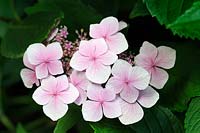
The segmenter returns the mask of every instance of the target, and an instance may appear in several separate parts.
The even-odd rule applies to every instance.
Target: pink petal
[[[98,39],[91,39],[90,41],[91,45],[95,45],[94,57],[95,56],[97,57],[104,54],[108,51],[108,47],[104,39],[102,38]]]
[[[56,61],[50,61],[47,65],[48,69],[50,74],[55,75],[61,74],[64,73],[62,62],[58,60],[54,60]]]
[[[33,65],[37,65],[43,63],[46,59],[46,48],[43,44],[39,43],[34,43],[36,44],[33,44],[28,47],[26,52],[27,52],[28,59],[31,64]]]
[[[90,25],[90,29],[89,33],[90,37],[95,38],[102,38],[104,35],[105,34],[101,25],[99,24],[92,24]]]
[[[151,72],[151,79],[150,84],[156,88],[158,89],[162,89],[166,83],[169,77],[168,73],[164,70],[156,67],[157,68],[154,68]]]
[[[102,99],[101,94],[103,90],[102,86],[98,84],[96,84],[90,83],[88,86],[87,91],[87,95],[89,99],[96,101],[101,101]]]
[[[23,62],[25,66],[33,70],[35,69],[35,66],[31,64],[30,63],[28,59],[27,51],[26,53],[25,51],[23,58]]]
[[[145,57],[150,57],[155,60],[155,59],[157,56],[158,51],[156,47],[152,44],[146,41],[144,41],[142,47],[140,49],[140,54]]]
[[[115,94],[114,90],[105,88],[105,90],[104,88],[101,92],[101,100],[106,101],[112,101],[116,98],[116,94]]]
[[[77,88],[79,88],[85,90],[86,90],[89,83],[89,82],[86,77],[85,72],[81,72],[74,70],[73,70],[71,75],[70,76],[70,80],[73,85]]]
[[[95,63],[90,66],[89,67],[86,71],[86,77],[91,81],[95,83],[101,84],[106,82],[108,79],[111,73],[111,69],[110,66],[106,66],[102,64],[97,62],[98,63]]]
[[[142,67],[134,66],[131,74],[131,79],[133,80],[132,83],[133,81],[132,86],[133,86],[138,89],[141,90],[143,90],[147,88],[150,82],[150,74],[144,69]]]
[[[61,118],[67,113],[68,109],[68,105],[62,102],[61,100],[55,98],[53,99],[47,104],[43,106],[43,110],[45,114],[46,115],[54,121],[56,121]]]
[[[57,91],[66,91],[69,87],[68,77],[66,75],[62,75],[60,76],[59,76],[56,78],[57,82],[56,89],[57,87]]]
[[[121,91],[120,96],[121,98],[130,103],[134,103],[137,99],[139,95],[139,92],[136,88],[132,88],[129,87],[125,88]]]
[[[70,61],[70,66],[74,69],[78,71],[82,71],[86,69],[86,67],[87,69],[90,63],[89,58],[84,56],[80,55],[78,51],[76,52],[75,52]]]
[[[102,30],[103,31],[104,31],[103,35],[106,36],[108,36],[116,33],[117,31],[118,33],[119,27],[119,23],[117,19],[118,18],[112,17],[106,17],[108,18],[104,18],[100,23]]]
[[[176,51],[173,49],[169,47],[164,46],[160,46],[159,48],[158,46],[158,55],[156,59],[156,61],[155,61],[157,66],[162,67],[166,69],[170,69],[170,68],[174,67],[175,63],[176,55]]]
[[[103,108],[103,110],[105,117],[110,118],[116,118],[120,116],[122,114],[120,105],[119,101],[115,100],[116,101],[109,102],[105,102],[102,104]]]
[[[29,69],[24,68],[24,69],[21,70],[20,75],[25,86],[25,87],[30,88],[34,87],[33,86],[33,84],[39,85],[39,81],[36,77],[36,76],[35,72]]]
[[[52,43],[47,45],[46,50],[47,48],[47,51],[46,56],[47,56],[49,60],[56,60],[61,59],[63,55],[63,51],[61,46],[59,42],[54,42]]]
[[[126,77],[130,74],[128,73],[131,73],[133,68],[132,68],[131,64],[130,64],[126,61],[119,59],[114,63],[114,64],[112,68],[112,74],[115,76],[122,78]]]
[[[153,89],[153,88],[149,86],[149,87],[144,90],[140,91],[139,96],[137,102],[138,100],[139,104],[146,108],[149,108],[156,104],[157,100],[158,102],[159,97],[159,93]]]
[[[81,55],[86,56],[90,56],[94,54],[95,49],[95,45],[91,44],[91,42],[90,41],[82,40],[81,42],[80,40],[79,52]]]
[[[50,76],[47,78],[42,80],[41,83],[42,88],[46,91],[51,94],[56,90],[57,90],[57,84],[58,82],[56,78],[52,76]]]
[[[44,105],[48,103],[49,103],[49,102],[53,97],[52,96],[48,94],[49,93],[44,90],[43,89],[42,87],[38,87],[34,92],[32,96],[33,99],[36,103],[40,105]]]
[[[100,57],[101,62],[105,65],[110,65],[114,63],[118,58],[118,56],[112,52],[109,51],[101,56]]]
[[[111,89],[113,89],[114,90],[116,94],[120,93],[121,91],[124,87],[124,85],[120,78],[115,77],[111,77],[106,84],[106,88]]]
[[[140,105],[136,102],[131,104],[126,102],[122,100],[120,100],[121,109],[122,111],[122,115],[120,116],[119,117],[120,122],[125,125],[129,125],[135,123],[139,121],[143,118],[144,114],[143,110]]]
[[[106,43],[108,44],[109,50],[115,53],[115,54],[119,54],[127,50],[128,48],[128,43],[125,37],[122,33],[119,33],[115,34],[106,38]]]
[[[119,24],[119,31],[127,27],[128,26],[126,22],[122,21],[120,21]]]
[[[59,99],[61,99],[63,103],[69,104],[75,102],[75,100],[79,97],[79,93],[77,89],[78,88],[76,88],[71,84],[69,84],[69,88],[66,90],[59,93]]]
[[[149,71],[153,68],[151,67],[154,66],[155,59],[151,59],[153,58],[149,56],[149,57],[144,56],[141,54],[137,55],[135,58],[135,62],[136,66],[138,66],[142,67],[148,71]]]
[[[77,88],[79,92],[79,97],[76,99],[75,104],[80,105],[84,103],[87,99],[87,94],[85,90],[78,88]]]
[[[82,114],[85,121],[89,121],[96,122],[102,119],[103,115],[101,104],[98,102],[91,101],[87,101],[83,103],[82,108]]]
[[[48,71],[47,64],[45,63],[43,63],[37,66],[35,72],[36,70],[36,76],[38,79],[42,79],[47,77],[48,75]]]

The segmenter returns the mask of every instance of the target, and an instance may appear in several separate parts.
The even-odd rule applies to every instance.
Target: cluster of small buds
[[[135,64],[134,61],[134,55],[131,51],[127,51],[127,52],[122,53],[118,55],[119,57],[119,59],[121,59],[125,60],[129,63],[133,65]]]

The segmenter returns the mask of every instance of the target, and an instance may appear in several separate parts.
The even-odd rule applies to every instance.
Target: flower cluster
[[[36,103],[43,106],[43,110],[46,115],[54,121],[58,120],[65,115],[68,109],[68,104],[75,102],[78,106],[82,106],[82,113],[84,120],[95,122],[100,121],[104,116],[107,118],[118,118],[121,123],[125,125],[136,123],[142,119],[144,114],[142,107],[149,108],[156,104],[159,98],[159,94],[154,88],[159,89],[163,88],[167,81],[169,76],[164,69],[169,69],[173,67],[175,63],[176,53],[174,49],[164,46],[156,47],[152,44],[145,41],[140,49],[140,53],[135,56],[127,52],[128,44],[126,39],[121,30],[127,27],[126,23],[122,21],[119,22],[115,17],[106,17],[98,24],[91,24],[89,32],[90,39],[82,29],[80,34],[78,32],[78,39],[74,42],[67,40],[68,31],[65,26],[55,30],[54,31],[48,40],[49,44],[46,46],[40,43],[36,43],[29,46],[25,52],[23,61],[27,68],[21,69],[21,77],[26,87],[32,88],[33,84],[39,86],[33,94],[33,98]]]

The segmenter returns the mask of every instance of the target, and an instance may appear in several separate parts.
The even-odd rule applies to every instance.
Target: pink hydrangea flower
[[[151,79],[150,84],[156,88],[159,89],[163,88],[167,81],[169,76],[168,77],[168,73],[164,70],[160,68],[168,69],[172,68],[174,66],[176,57],[176,51],[173,49],[169,47],[163,46],[161,46],[157,48],[152,44],[146,41],[145,41],[142,46],[140,50],[140,54],[135,57],[135,61],[136,65],[140,66],[146,69],[151,75]]]
[[[117,55],[112,52],[108,50],[108,47],[104,39],[92,39],[89,41],[81,41],[80,43],[79,50],[76,52],[74,54],[71,59],[70,64],[70,66],[74,69],[78,71],[82,71],[86,70],[86,77],[91,81],[95,83],[100,83],[98,84],[104,83],[107,81],[111,73],[111,67],[110,65],[114,63],[117,59],[118,58]]]
[[[134,103],[137,99],[139,96],[140,89],[141,90],[143,90],[147,88],[149,84],[150,78],[150,74],[144,69],[140,67],[135,66],[133,67],[126,61],[120,59],[116,61],[112,68],[112,73],[113,77],[111,77],[108,81],[106,85],[107,88],[111,88],[114,89],[117,94],[120,93],[120,97],[126,101],[130,103]]]
[[[25,52],[23,57],[23,61],[24,65],[28,68],[23,68],[20,73],[20,75],[25,86],[25,87],[30,88],[34,87],[33,86],[33,84],[37,84],[35,85],[39,86],[39,81],[36,76],[35,70],[35,66],[30,64],[27,57],[27,52]]]
[[[80,105],[86,101],[87,97],[86,91],[88,86],[89,82],[85,75],[85,72],[80,72],[75,70],[74,69],[70,75],[70,82],[77,88],[79,92],[79,96],[76,100],[75,103],[78,105]]]
[[[102,85],[92,84],[88,86],[88,88],[87,95],[90,100],[87,100],[87,101],[83,103],[82,110],[82,112],[84,120],[89,121],[96,122],[102,119],[103,115],[103,114],[108,118],[116,118],[120,116],[121,114],[121,110],[120,106],[119,101],[116,100],[116,95],[114,91],[110,89],[104,89],[100,86]]]
[[[139,121],[143,118],[144,114],[143,110],[141,106],[146,107],[144,108],[149,108],[156,104],[159,98],[159,94],[151,87],[149,86],[144,90],[140,90],[139,95],[137,99],[137,102],[131,103],[127,102],[124,100],[120,98],[117,99],[119,100],[122,112],[122,115],[120,116],[119,117],[120,122],[125,125],[127,125],[135,123]]]
[[[70,83],[68,83],[68,79],[66,75],[63,75],[56,78],[52,76],[50,76],[47,78],[42,80],[41,85],[41,86],[36,89],[32,96],[35,102],[40,105],[43,105],[43,110],[46,115],[54,121],[58,120],[59,119],[65,115],[68,109],[68,104],[72,103],[78,98],[79,94],[78,90]]]
[[[56,42],[49,44],[47,47],[40,43],[36,43],[31,45],[27,48],[27,56],[30,63],[31,64],[35,66],[35,70],[37,79],[42,79],[48,77],[49,74],[54,75],[61,74],[64,72],[63,69],[61,61],[58,59],[61,59],[63,55],[63,53],[62,48],[58,42]]]
[[[106,17],[108,18],[104,18],[100,23],[101,24],[91,24],[90,26],[90,30],[89,35],[93,38],[104,38],[110,50],[117,54],[119,54],[123,52],[128,49],[128,44],[126,39],[124,35],[120,32],[119,31],[127,26],[128,25],[124,22],[119,23],[117,19],[118,18],[112,17]]]

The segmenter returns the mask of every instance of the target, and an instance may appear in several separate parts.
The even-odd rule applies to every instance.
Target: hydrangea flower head
[[[54,121],[58,120],[59,119],[65,115],[68,109],[68,104],[72,103],[78,98],[79,94],[78,90],[70,83],[68,83],[68,79],[66,75],[63,75],[56,78],[52,76],[48,77],[47,79],[43,79],[41,83],[41,86],[36,89],[32,96],[35,102],[40,105],[43,105],[43,110],[46,115]]]
[[[90,100],[87,100],[84,104],[83,102],[82,111],[83,117],[86,121],[90,121],[95,122],[101,120],[103,116],[103,114],[108,118],[116,118],[120,116],[121,114],[121,109],[119,103],[116,99],[116,95],[114,91],[110,89],[104,89],[99,85],[92,84],[88,86],[88,88],[87,95]]]
[[[80,43],[79,50],[76,52],[74,54],[70,62],[70,66],[74,69],[78,71],[82,71],[86,70],[86,78],[95,83],[100,83],[98,84],[104,83],[107,81],[111,73],[111,67],[110,65],[114,63],[117,59],[118,58],[116,54],[108,50],[108,47],[105,42],[104,39],[92,39],[88,41],[81,41]]]
[[[169,47],[163,46],[161,46],[157,48],[152,44],[146,41],[145,41],[140,49],[140,54],[135,57],[135,61],[136,65],[140,66],[146,69],[151,75],[151,80],[150,84],[156,88],[159,89],[163,88],[169,77],[167,72],[161,68],[168,69],[169,69],[173,67],[175,63],[176,55],[176,51],[173,49]]]
[[[36,43],[31,45],[27,48],[27,54],[28,60],[30,63],[30,64],[35,66],[35,70],[37,79],[42,79],[48,77],[49,74],[54,75],[61,74],[64,72],[63,69],[61,61],[58,59],[61,59],[63,55],[63,53],[62,48],[58,42],[53,42],[55,43],[52,43],[47,46],[44,45],[40,43]]]
[[[117,54],[119,54],[123,52],[128,49],[128,44],[124,35],[120,32],[119,31],[127,26],[128,25],[124,22],[119,23],[117,19],[118,18],[112,17],[106,17],[108,18],[104,18],[100,23],[101,24],[91,24],[90,27],[90,31],[89,33],[92,38],[104,38],[108,46],[111,51]]]
[[[127,61],[121,60],[117,60],[113,66],[112,69],[112,73],[113,77],[111,77],[108,81],[106,85],[106,87],[114,89],[117,94],[120,93],[120,97],[126,101],[130,103],[134,103],[137,99],[139,95],[139,91],[142,90],[146,89],[148,87],[150,79],[150,76],[148,72],[144,69],[140,67],[134,66],[133,68]]]

